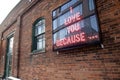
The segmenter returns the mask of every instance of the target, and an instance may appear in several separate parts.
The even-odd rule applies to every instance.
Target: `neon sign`
[[[59,30],[56,33],[55,31],[53,35],[54,39],[54,50],[62,49],[66,49],[70,47],[81,46],[85,44],[93,43],[97,42],[101,42],[100,41],[99,35],[97,22],[96,17],[96,15],[91,16],[85,19],[84,18],[80,11],[78,10],[79,11],[74,10],[76,9],[70,6],[69,8],[68,15],[63,17],[65,18],[64,19],[62,18],[64,20],[60,20],[63,21],[64,28]],[[57,25],[53,25],[53,27],[55,26]],[[59,20],[58,18],[57,22]],[[60,15],[59,17],[61,17]]]
[[[57,40],[56,42],[56,46],[59,47],[68,45],[81,42],[85,42],[86,38],[85,40],[85,33],[84,32],[82,33],[70,36],[66,38],[60,39],[62,40]]]
[[[81,17],[79,12],[76,13],[70,16],[66,19],[65,18],[64,23],[66,26],[70,24],[71,23],[81,20]]]

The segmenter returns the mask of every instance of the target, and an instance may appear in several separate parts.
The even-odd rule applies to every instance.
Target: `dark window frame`
[[[12,71],[11,73],[12,70],[12,69],[13,63],[12,65],[13,57],[12,59],[13,53],[13,49],[12,52],[9,52],[10,44],[11,43],[10,40],[11,39],[13,38],[13,42],[12,47],[13,45],[12,49],[14,46],[14,32],[13,32],[7,36],[7,42],[6,40],[7,45],[6,43],[6,49],[5,60],[5,64],[3,65],[5,65],[4,69],[4,73],[3,78],[5,78],[11,75],[12,75]],[[8,64],[8,60],[9,62],[11,59],[11,63]],[[10,70],[6,71],[8,70],[5,70],[10,68],[11,70],[11,71]],[[12,66],[10,66],[10,65],[11,65]]]
[[[45,43],[43,43],[43,40],[45,42],[45,18],[44,17],[40,17],[42,18],[38,18],[33,24],[32,31],[32,50],[31,50],[33,54],[38,53],[46,52],[45,51]],[[35,26],[41,21],[43,21],[44,19],[44,22],[41,27],[43,27],[44,24],[44,32],[38,33],[36,36],[36,29],[41,26]],[[39,37],[43,37],[41,39],[42,39],[42,48],[41,49],[37,49],[37,40],[41,38],[39,38]],[[43,46],[44,44],[44,48]]]
[[[82,9],[83,7],[83,15],[82,20],[84,20],[88,18],[90,18],[90,17],[95,15],[97,17],[95,17],[97,22],[98,28],[97,26],[98,30],[99,36],[98,34],[100,41],[95,44],[102,44],[101,33],[100,35],[101,31],[98,17],[98,14],[95,3],[96,0],[93,0],[93,2],[94,6],[93,4],[94,9],[92,10],[90,10],[89,0],[79,0],[74,4],[72,6],[73,8],[81,4],[82,3],[83,4]],[[70,2],[71,1],[73,0],[70,0],[68,1],[62,5],[52,11],[52,22],[56,19],[57,18],[58,18],[62,15],[68,12],[69,11],[69,7],[61,12],[60,10],[62,6]],[[53,42],[54,45],[54,37],[53,35],[58,32],[65,28],[65,26],[63,25],[59,26],[58,25],[56,29],[54,29],[53,24],[53,22],[52,25],[52,34],[53,38],[52,36]],[[54,46],[53,47],[53,51],[60,50],[65,50],[62,48],[58,49],[54,49]],[[54,12],[56,11],[56,16]],[[66,48],[69,49],[69,48],[70,47]],[[90,44],[91,46],[91,43]]]

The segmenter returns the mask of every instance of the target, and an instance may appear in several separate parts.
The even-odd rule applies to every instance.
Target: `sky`
[[[0,25],[7,16],[12,9],[17,5],[20,0],[0,0]]]

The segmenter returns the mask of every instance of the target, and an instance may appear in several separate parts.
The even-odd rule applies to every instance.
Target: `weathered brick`
[[[52,11],[66,2],[65,0],[37,0],[33,0],[33,2],[29,2],[26,0],[22,0],[12,11],[1,25],[0,30],[0,39],[4,38],[2,39],[4,40],[0,40],[0,74],[3,74],[4,70],[5,58],[6,49],[7,39],[6,37],[12,32],[15,31],[14,36],[14,45],[13,56],[12,75],[16,77],[17,77],[17,75],[23,80],[119,80],[120,78],[120,26],[120,0],[96,0],[96,5],[98,14],[102,40],[104,47],[105,48],[101,48],[100,45],[94,45],[82,47],[78,47],[73,49],[61,51],[60,50],[58,55],[56,51],[53,51],[52,38]],[[46,25],[45,33],[46,43],[46,52],[44,53],[40,53],[32,55],[31,53],[32,37],[32,29],[34,21],[39,18],[44,16]],[[19,64],[19,68],[17,64],[17,63],[19,58]],[[35,1],[38,3],[33,4]]]

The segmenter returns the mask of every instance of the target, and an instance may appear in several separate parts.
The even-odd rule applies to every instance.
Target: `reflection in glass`
[[[98,32],[98,27],[96,17],[95,15],[94,15],[90,17],[91,26],[94,30]]]
[[[53,22],[53,30],[55,30],[56,29],[58,25],[57,22],[59,20],[55,19]]]
[[[71,12],[69,11],[66,13],[62,15],[58,18],[54,20],[53,21],[53,28],[54,30],[58,27],[64,24],[64,20],[76,13],[79,12],[80,12],[80,15],[82,15],[82,4],[78,5],[77,7],[73,8],[73,13],[69,13]]]
[[[60,39],[65,38],[65,37],[67,34],[67,29],[65,28],[61,30],[60,33]]]
[[[77,2],[79,0],[71,0],[70,2],[66,4],[61,7],[61,11],[63,11],[71,6]]]
[[[84,26],[84,20],[82,20],[78,23],[80,23],[80,28],[83,28]]]
[[[75,13],[80,12],[80,14],[81,16],[83,12],[82,11],[82,4],[79,5],[73,9],[74,14]]]
[[[9,42],[8,53],[12,53],[13,51],[13,40],[14,38],[13,37],[9,39]]]
[[[95,6],[94,8],[94,1],[93,0],[89,0],[89,9],[90,11],[94,10]]]
[[[53,11],[53,17],[56,16],[56,11],[57,10]]]
[[[64,20],[69,17],[67,16],[70,16],[70,12],[68,12],[59,17],[60,23],[58,26],[60,26],[64,24]]]
[[[42,35],[38,37],[37,40],[37,50],[41,50],[45,48],[45,40],[44,35]]]
[[[36,26],[35,35],[37,35],[45,32],[45,20],[43,20],[45,19],[41,20],[34,26]]]

